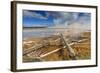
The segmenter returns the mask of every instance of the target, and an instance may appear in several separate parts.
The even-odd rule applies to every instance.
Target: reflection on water
[[[65,31],[65,29],[23,29],[23,38],[36,37],[48,37],[48,36],[56,34],[57,32],[61,33]]]
[[[84,32],[90,32],[90,30],[77,29],[63,28],[41,28],[43,29],[39,28],[33,28],[35,29],[31,28],[32,29],[29,28],[27,29],[23,29],[23,38],[24,40],[28,38],[35,37],[47,37],[53,35],[57,35],[58,33],[62,33],[64,35],[69,35],[71,37],[76,37],[81,36],[81,33]]]

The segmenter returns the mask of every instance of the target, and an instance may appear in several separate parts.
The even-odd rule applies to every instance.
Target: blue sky
[[[26,27],[41,27],[39,26],[44,27],[48,27],[61,26],[66,27],[64,26],[68,27],[67,26],[72,24],[75,23],[79,23],[83,25],[89,25],[90,27],[91,22],[90,24],[91,20],[91,14],[89,13],[84,13],[80,12],[82,13],[78,12],[65,12],[51,11],[43,11],[29,10],[23,10],[23,26]]]

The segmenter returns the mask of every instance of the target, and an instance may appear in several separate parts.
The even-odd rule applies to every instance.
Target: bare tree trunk
[[[62,40],[64,44],[64,47],[62,48],[66,48],[68,50],[69,54],[70,57],[74,60],[78,59],[78,57],[76,55],[75,51],[74,51],[72,47],[71,49],[71,47],[65,40],[65,39],[61,33],[60,35]]]

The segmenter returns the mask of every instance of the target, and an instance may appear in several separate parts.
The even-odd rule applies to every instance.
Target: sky
[[[91,13],[77,12],[68,12],[54,11],[43,11],[29,10],[23,10],[23,26],[26,27],[50,27],[63,28],[68,27],[70,25],[74,25],[74,23],[81,24],[83,27],[83,25],[86,26],[86,27],[91,25]]]

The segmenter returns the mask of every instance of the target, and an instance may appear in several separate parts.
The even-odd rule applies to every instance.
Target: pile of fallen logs
[[[35,57],[39,59],[40,59],[47,56],[59,51],[62,49],[67,49],[68,53],[66,53],[70,55],[68,56],[72,57],[70,58],[74,60],[78,59],[78,58],[74,50],[71,46],[72,45],[82,41],[84,41],[88,39],[80,40],[74,43],[69,43],[71,44],[67,43],[67,42],[64,36],[62,35],[64,34],[59,34],[59,38],[58,38],[54,40],[51,39],[45,40],[44,39],[42,44],[36,44],[31,47],[27,49],[22,50],[24,51],[23,54],[23,55],[27,55],[28,56],[33,55],[33,57]],[[58,48],[52,51],[48,52],[44,54],[41,53],[44,53],[40,51],[40,52],[36,50],[38,50],[42,48],[43,50],[44,47],[53,46],[61,46],[62,44],[62,48]]]

